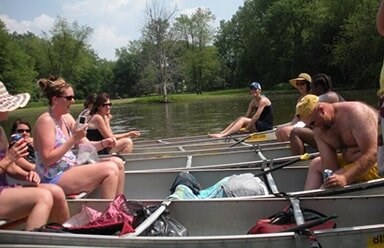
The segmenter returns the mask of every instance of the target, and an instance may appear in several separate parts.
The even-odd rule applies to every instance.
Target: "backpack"
[[[276,232],[299,231],[308,228],[312,231],[317,230],[327,229],[331,229],[336,227],[336,222],[332,219],[336,216],[331,216],[329,217],[321,213],[311,209],[305,208],[301,208],[305,222],[303,225],[299,226],[298,227],[296,223],[292,206],[291,205],[279,212],[271,216],[266,219],[262,219],[258,220],[254,226],[248,231],[248,234],[274,233]]]

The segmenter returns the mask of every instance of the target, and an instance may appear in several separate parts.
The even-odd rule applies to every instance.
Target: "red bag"
[[[124,195],[119,195],[111,202],[106,210],[102,213],[88,207],[83,206],[82,211],[70,219],[63,225],[53,223],[45,225],[35,230],[36,231],[67,232],[83,234],[100,234],[104,235],[123,234],[134,232],[134,228],[132,226],[133,216],[127,205],[126,199]]]
[[[291,206],[290,206],[284,210],[273,215],[266,219],[261,219],[257,221],[256,225],[251,228],[248,232],[248,234],[274,233],[277,232],[294,231],[297,226],[294,216],[293,210]],[[317,230],[327,229],[331,229],[336,227],[336,223],[334,220],[330,219],[325,215],[314,210],[310,209],[303,208],[302,210],[303,216],[305,220],[305,224],[311,224],[316,222],[316,224],[308,228],[312,231]],[[317,220],[319,223],[317,224]]]

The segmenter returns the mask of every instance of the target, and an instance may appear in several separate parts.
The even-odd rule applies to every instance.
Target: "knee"
[[[291,142],[298,142],[296,141],[301,140],[300,137],[299,132],[298,134],[298,130],[297,128],[293,128],[290,132],[289,138]]]
[[[111,176],[115,176],[119,174],[119,167],[112,161],[107,161],[109,162],[105,162],[105,167],[104,165],[105,169],[104,170],[107,175]]]
[[[64,199],[65,201],[65,194],[63,190],[60,186],[53,184],[49,184],[47,188],[51,193],[54,199],[56,200],[60,200]]]
[[[310,166],[311,169],[318,171],[322,171],[322,166],[321,159],[322,158],[319,157],[315,158],[311,161]]]
[[[50,208],[52,208],[54,200],[53,198],[53,194],[50,190],[41,188],[37,188],[39,189],[36,194],[36,199],[37,203],[43,204]]]
[[[113,155],[110,159],[114,164],[115,162],[115,164],[119,170],[125,170],[125,162],[122,158],[114,156]]]

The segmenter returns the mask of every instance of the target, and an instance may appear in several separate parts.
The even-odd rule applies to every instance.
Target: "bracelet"
[[[101,144],[102,148],[105,148],[103,144],[103,140],[101,140]]]

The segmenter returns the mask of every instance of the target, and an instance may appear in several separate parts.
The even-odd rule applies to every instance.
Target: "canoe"
[[[258,148],[246,149],[248,150],[218,152],[214,153],[194,154],[173,156],[142,158],[131,158],[127,156],[122,157],[126,160],[125,169],[129,171],[132,170],[157,170],[172,169],[195,168],[222,168],[244,164],[260,163],[262,161],[266,159],[288,159],[292,158],[291,151],[288,145],[272,148],[266,148],[261,150]],[[315,152],[313,148],[308,152]]]
[[[170,146],[190,144],[224,143],[228,143],[229,141],[234,142],[244,141],[249,142],[256,142],[261,143],[265,142],[276,141],[275,129],[262,132],[240,134],[236,134],[221,138],[211,138],[206,135],[187,136],[159,139],[150,140],[142,139],[134,139],[134,147],[143,147],[164,146]]]
[[[131,153],[124,153],[118,154],[126,159],[141,158],[147,158],[166,157],[182,155],[191,155],[213,153],[236,151],[252,150],[257,147],[261,149],[273,148],[284,147],[288,147],[290,146],[289,142],[279,142],[257,143],[247,143],[243,142],[233,146],[233,141],[228,143],[218,143],[196,144],[191,144],[171,146],[142,147],[134,147],[133,152]]]
[[[149,237],[88,235],[61,233],[43,233],[8,230],[0,230],[0,239],[3,246],[32,247],[58,247],[73,246],[100,247],[208,247],[212,248],[231,247],[310,247],[310,237],[304,234],[289,232],[261,234],[247,235],[248,230],[260,219],[270,216],[286,207],[288,203],[286,199],[277,198],[268,200],[254,199],[243,199],[192,201],[173,201],[168,208],[172,217],[185,226],[189,235],[185,237]],[[384,204],[384,196],[371,196],[304,198],[300,199],[300,206],[318,211],[326,215],[336,215],[337,228],[333,229],[327,229],[313,232],[315,237],[322,247],[333,248],[358,248],[365,247],[374,248],[384,246],[384,216],[382,212]],[[69,201],[70,208],[73,214],[79,212],[83,204],[103,212],[109,202],[105,200],[90,200],[88,201]]]
[[[365,183],[351,185],[343,188],[337,189],[319,190],[303,191],[306,178],[309,161],[299,161],[290,165],[283,167],[288,162],[270,166],[276,169],[268,174],[268,178],[260,177],[275,193],[284,192],[296,195],[319,195],[342,194],[351,194],[355,195],[364,194],[384,194],[384,179],[375,180]],[[170,189],[174,181],[182,170],[168,170],[160,171],[143,170],[139,171],[125,171],[125,182],[124,193],[128,199],[164,199],[171,194]],[[229,176],[250,173],[257,175],[261,174],[263,169],[259,166],[254,168],[238,168],[216,169],[197,169],[189,170],[189,173],[194,176],[201,185],[201,189],[205,189],[215,184],[224,178]],[[100,198],[99,190],[98,189],[88,194],[86,198]]]

